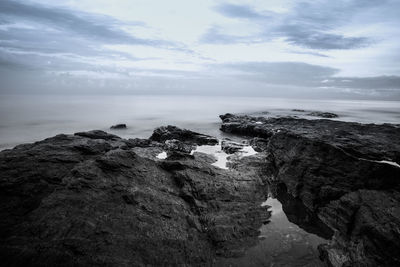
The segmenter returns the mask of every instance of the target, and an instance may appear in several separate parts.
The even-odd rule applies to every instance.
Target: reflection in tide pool
[[[322,243],[326,243],[328,241],[305,231],[298,226],[290,222],[283,211],[281,203],[277,199],[269,198],[262,205],[266,205],[271,206],[272,215],[270,219],[270,223],[263,225],[260,230],[259,243],[255,246],[248,249],[243,257],[237,258],[224,259],[218,262],[218,266],[306,266],[310,267],[319,266],[325,266],[318,258],[317,246]]]

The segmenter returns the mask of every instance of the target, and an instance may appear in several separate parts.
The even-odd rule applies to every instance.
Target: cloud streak
[[[0,15],[4,16],[10,19],[20,18],[24,21],[30,21],[47,25],[47,26],[65,33],[75,34],[85,38],[91,39],[95,41],[101,41],[109,43],[125,43],[147,45],[166,45],[171,43],[160,40],[150,40],[137,38],[119,29],[118,27],[124,24],[123,23],[106,16],[95,15],[83,12],[79,12],[60,8],[49,8],[44,6],[28,4],[16,1],[8,0],[2,0],[0,3]],[[130,26],[144,26],[144,22],[131,22]]]
[[[238,5],[226,3],[216,6],[215,9],[216,11],[228,17],[237,18],[244,18],[253,20],[256,19],[264,19],[267,17],[264,15],[259,13],[251,7],[246,5]]]
[[[370,45],[373,42],[367,37],[355,37],[332,33],[328,32],[342,24],[344,19],[351,17],[352,7],[353,4],[346,4],[342,1],[334,1],[338,4],[331,4],[327,6],[321,7],[319,3],[314,4],[308,3],[300,3],[296,5],[291,12],[282,14],[276,13],[270,11],[261,13],[256,11],[251,7],[247,5],[220,4],[214,9],[223,16],[236,19],[243,19],[254,23],[264,29],[257,35],[247,36],[247,38],[235,38],[235,36],[216,34],[214,28],[209,29],[200,41],[214,43],[239,43],[268,41],[274,38],[284,37],[289,44],[312,49],[327,50],[339,49],[341,50],[358,48]],[[374,5],[372,1],[367,1],[366,5],[360,5],[352,8],[366,8]]]

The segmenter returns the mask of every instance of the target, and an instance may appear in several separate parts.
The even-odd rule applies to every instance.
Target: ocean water
[[[270,116],[303,115],[292,111],[292,109],[298,109],[333,112],[340,115],[339,120],[367,123],[400,123],[400,101],[329,100],[284,99],[278,98],[256,97],[203,96],[91,96],[1,95],[0,100],[0,149],[10,148],[18,144],[34,142],[61,133],[71,133],[96,129],[104,130],[128,138],[141,137],[148,138],[156,127],[170,124],[219,137],[223,134],[218,130],[220,122],[218,115],[226,113],[254,113],[268,111]],[[125,130],[110,130],[109,127],[118,123],[126,123],[129,128]]]

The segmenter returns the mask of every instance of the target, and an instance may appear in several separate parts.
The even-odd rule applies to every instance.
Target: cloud
[[[237,71],[232,74],[234,76],[240,76],[248,79],[262,81],[260,82],[271,84],[281,84],[303,86],[318,86],[321,80],[330,78],[340,70],[334,68],[298,62],[242,62],[236,63],[223,64],[217,67]]]
[[[301,2],[295,5],[289,12],[280,14],[272,12],[259,12],[247,5],[220,4],[215,10],[222,15],[230,18],[243,19],[251,21],[263,29],[257,35],[249,36],[247,38],[234,38],[234,36],[220,35],[216,34],[210,29],[204,34],[201,40],[204,42],[215,43],[247,43],[265,41],[275,38],[283,37],[289,44],[307,48],[320,50],[345,49],[353,49],[367,46],[373,43],[368,37],[362,36],[344,36],[346,35],[330,32],[334,29],[339,27],[353,16],[354,11],[376,6],[376,2],[372,1],[362,1],[365,3],[357,5],[350,1],[335,1],[331,3],[322,5],[319,1],[311,3]]]
[[[289,53],[298,54],[302,54],[315,56],[320,57],[329,58],[329,56],[321,53],[309,51],[297,51],[292,50],[288,51]]]
[[[216,11],[228,17],[237,18],[245,18],[250,19],[265,18],[265,16],[261,14],[260,14],[251,7],[250,6],[242,5],[238,5],[225,3],[217,6],[215,8]]]
[[[117,28],[122,25],[122,23],[110,17],[102,15],[95,15],[83,12],[60,8],[50,8],[35,4],[35,5],[9,0],[2,0],[0,3],[0,15],[4,16],[10,19],[19,18],[26,21],[30,21],[47,25],[47,26],[56,30],[60,30],[66,33],[70,33],[94,40],[110,43],[125,43],[147,45],[166,45],[171,43],[160,40],[150,40],[137,38]],[[131,22],[130,25],[140,26],[144,26],[143,22]]]
[[[24,64],[19,63],[0,56],[0,71],[1,69],[14,70],[20,71],[23,70],[31,70],[31,68],[30,68]]]
[[[221,27],[215,26],[211,26],[207,31],[207,32],[202,35],[199,41],[202,43],[211,44],[223,44],[244,43],[254,43],[255,41],[253,37],[245,36],[239,36],[231,35],[223,33]]]
[[[344,88],[361,89],[366,90],[370,89],[379,90],[400,90],[400,76],[377,76],[375,77],[332,77],[323,83],[326,84],[324,85],[336,88]]]
[[[315,65],[299,62],[236,62],[238,63],[220,64],[213,67],[213,72],[226,72],[228,70],[234,71],[229,74],[232,77],[239,77],[254,81],[255,80],[267,84],[288,85],[329,89],[334,90],[340,90],[345,89],[348,91],[358,91],[362,90],[366,91],[370,90],[377,91],[396,90],[400,91],[400,76],[387,76],[365,77],[336,77],[339,71],[338,69],[325,66]]]
[[[346,37],[342,35],[325,33],[320,31],[314,30],[304,26],[298,25],[295,26],[291,25],[285,25],[280,27],[277,31],[286,37],[286,41],[292,44],[308,48],[325,50],[334,49],[351,49],[358,48],[366,46],[372,42],[366,37]]]
[[[44,70],[50,69],[59,70],[67,70],[75,68],[91,68],[97,65],[99,61],[126,60],[135,61],[148,59],[135,57],[131,54],[104,48],[108,45],[122,44],[127,45],[137,45],[153,47],[160,49],[173,50],[186,53],[192,52],[181,44],[160,39],[148,39],[136,37],[120,28],[133,27],[147,27],[144,22],[136,21],[123,22],[108,16],[89,13],[70,9],[51,7],[21,1],[3,0],[0,3],[0,57],[3,69],[7,65],[17,68]]]

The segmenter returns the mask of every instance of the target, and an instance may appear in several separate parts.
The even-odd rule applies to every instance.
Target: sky
[[[157,0],[0,0],[0,94],[189,94],[259,96],[318,98],[340,98],[400,100],[400,0],[338,0],[334,1],[268,0],[241,1],[219,0],[171,0],[167,1]]]

